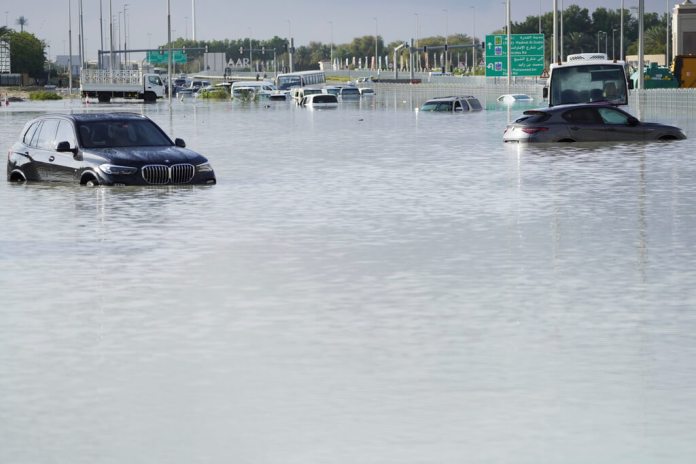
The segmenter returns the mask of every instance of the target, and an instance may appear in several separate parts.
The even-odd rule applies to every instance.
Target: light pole
[[[475,74],[476,64],[476,42],[475,37],[476,11],[475,6],[471,6],[472,12],[472,23],[473,27],[472,44],[472,74]]]
[[[250,72],[252,69],[252,42],[251,38],[252,34],[252,30],[253,29],[249,28],[249,56]]]
[[[377,72],[378,76],[379,74],[378,53],[378,19],[377,17],[373,17],[373,18],[375,22],[375,68]]]
[[[334,70],[333,46],[333,21],[329,21],[330,29],[330,53],[331,69]]]
[[[541,34],[542,32],[542,19],[541,21],[542,13],[542,0],[540,0],[539,3],[539,8],[538,33]]]
[[[416,33],[415,48],[418,49],[419,47],[419,36],[420,30],[419,17],[419,13],[414,13],[414,14],[416,18]],[[417,50],[416,55],[418,58],[418,68],[420,71],[421,63],[421,56],[419,50],[418,52]]]
[[[68,66],[69,70],[68,73],[68,77],[69,95],[72,95],[72,79],[73,73],[72,50],[72,33],[71,6],[72,0],[68,0],[68,48]]]
[[[288,28],[288,63],[289,71],[293,73],[293,44],[292,39],[291,24],[291,20],[287,18]]]
[[[600,38],[603,31],[599,30],[597,34],[597,51],[599,54],[600,50]]]
[[[447,72],[448,62],[448,10],[446,9],[441,10],[445,13],[445,40],[444,61],[443,72]]]
[[[195,43],[196,39],[196,13],[195,0],[192,0],[192,39]]]
[[[616,59],[615,52],[615,33],[617,29],[613,27],[612,32],[612,60],[614,60]]]
[[[666,0],[666,12],[665,16],[666,26],[666,39],[665,46],[666,44],[665,53],[665,66],[670,66],[670,29],[669,12],[670,14],[669,5],[669,0]]]
[[[605,54],[608,55],[608,32],[606,31],[604,32],[605,40]]]
[[[623,61],[624,59],[624,0],[621,0],[620,23],[621,21],[620,28],[620,60]]]
[[[128,65],[128,55],[127,51],[128,45],[127,46],[128,41],[128,37],[127,16],[127,9],[128,5],[127,3],[123,5],[123,16],[124,38],[124,59],[126,66],[127,69]]]

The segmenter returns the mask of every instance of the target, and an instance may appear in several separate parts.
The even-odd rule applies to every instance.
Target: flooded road
[[[93,188],[0,182],[0,462],[15,463],[364,463],[641,463],[690,462],[696,453],[696,192],[695,121],[649,107],[644,112],[648,120],[680,125],[691,139],[670,143],[525,147],[501,143],[505,123],[520,114],[488,103],[486,112],[461,115],[420,114],[412,110],[426,98],[424,93],[378,91],[377,99],[345,104],[333,111],[311,111],[280,102],[249,104],[185,101],[145,106],[17,103],[0,111],[0,132],[4,154],[26,121],[39,111],[141,110],[212,162],[218,178],[217,186],[186,188]]]

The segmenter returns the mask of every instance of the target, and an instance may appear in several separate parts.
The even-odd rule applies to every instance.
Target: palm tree
[[[20,26],[20,32],[23,32],[24,26],[28,24],[28,20],[26,17],[22,16],[21,16],[16,20],[16,24]]]

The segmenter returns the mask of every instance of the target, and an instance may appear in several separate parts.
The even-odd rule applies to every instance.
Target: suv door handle
[[[53,162],[55,160],[55,156],[52,155],[48,158],[49,162]]]

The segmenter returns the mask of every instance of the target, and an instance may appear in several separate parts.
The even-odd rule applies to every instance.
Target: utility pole
[[[69,71],[68,73],[69,95],[72,95],[72,74],[73,70],[72,55],[72,43],[71,20],[71,6],[72,0],[68,0],[69,23],[68,38],[69,47],[68,54],[68,63]]]

